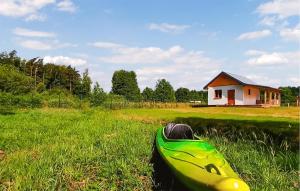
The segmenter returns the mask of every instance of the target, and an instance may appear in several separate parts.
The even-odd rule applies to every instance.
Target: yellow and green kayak
[[[194,136],[192,130],[188,125],[180,124],[169,124],[164,128],[159,128],[157,132],[156,141],[156,146],[159,153],[165,162],[170,168],[177,178],[191,190],[210,191],[214,190],[219,191],[249,191],[250,189],[248,185],[242,180],[239,177],[233,170],[221,154],[211,145],[209,143]]]

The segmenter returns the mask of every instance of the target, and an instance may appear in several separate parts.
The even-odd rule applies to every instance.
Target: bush
[[[106,98],[106,94],[102,88],[100,86],[98,82],[96,82],[96,83],[91,94],[90,99],[91,106],[95,106],[93,107],[99,106],[104,103],[104,102]]]
[[[13,93],[14,94],[18,94],[29,93],[32,87],[33,81],[33,79],[20,72],[15,68],[12,66],[1,66],[0,64],[0,91],[9,92]]]
[[[42,97],[38,94],[35,93],[22,95],[14,95],[11,93],[1,92],[0,95],[0,103],[3,108],[5,107],[7,108],[11,107],[26,108],[33,108],[42,107]]]
[[[56,88],[49,91],[45,91],[42,95],[44,100],[44,106],[49,107],[68,108],[78,108],[81,106],[81,102],[82,102],[78,97],[74,96],[68,91],[63,89],[57,88]]]
[[[103,105],[105,108],[114,109],[120,109],[125,107],[125,106],[128,102],[126,98],[124,96],[112,94],[108,94],[106,100],[107,101],[104,101]]]
[[[73,108],[77,107],[77,105],[73,100],[67,99],[63,99],[53,98],[49,100],[48,99],[47,105],[48,107],[52,107],[56,108],[54,107],[63,108]]]

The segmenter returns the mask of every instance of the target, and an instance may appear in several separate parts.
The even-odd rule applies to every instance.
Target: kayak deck
[[[187,186],[193,190],[211,190],[228,191],[235,190],[246,191],[250,189],[239,177],[232,169],[228,163],[220,153],[211,145],[205,141],[201,140],[179,139],[167,139],[164,134],[164,129],[160,128],[157,133],[156,142],[157,148],[160,154],[164,160],[178,178]]]

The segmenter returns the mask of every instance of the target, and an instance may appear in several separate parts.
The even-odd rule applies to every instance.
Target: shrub
[[[0,94],[0,103],[3,108],[5,107],[7,108],[11,107],[28,108],[33,108],[42,107],[42,102],[43,104],[42,98],[39,94],[35,93],[20,95],[13,95],[12,93],[2,92]]]
[[[90,98],[91,106],[99,106],[104,102],[106,98],[106,94],[103,89],[102,89],[98,83],[97,81],[96,83],[91,94]]]
[[[128,104],[128,103],[127,99],[124,96],[112,94],[108,94],[106,99],[104,103],[103,102],[103,106],[106,108],[113,109],[120,109],[126,107],[124,106]]]
[[[66,108],[75,108],[77,105],[74,101],[70,99],[66,99],[52,98],[53,99],[49,99],[47,103],[47,106],[50,107]]]
[[[68,91],[64,89],[56,88],[49,91],[45,91],[42,95],[44,100],[44,106],[50,107],[67,108],[78,108],[80,107],[81,101],[78,97],[74,96]]]
[[[0,91],[10,92],[14,94],[19,94],[26,93],[30,92],[33,83],[33,79],[20,72],[15,68],[12,66],[4,66],[0,65]]]

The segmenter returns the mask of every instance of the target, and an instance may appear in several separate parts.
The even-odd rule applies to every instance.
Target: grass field
[[[159,121],[173,120],[178,117],[193,117],[236,119],[254,120],[297,123],[298,108],[252,109],[247,112],[242,108],[209,108],[195,109],[179,109],[167,110],[157,109],[151,110],[147,109],[114,110],[114,111],[97,109],[84,111],[76,110],[49,109],[23,110],[11,115],[0,115],[0,190],[89,190],[93,189],[100,190],[159,190],[159,185],[154,181],[153,174],[155,169],[150,161],[152,157],[152,147],[156,129],[161,126]],[[221,135],[213,136],[202,136],[214,145],[215,145],[241,176],[250,186],[252,190],[299,190],[299,152],[270,146],[262,142],[245,139],[240,139],[232,141]]]
[[[299,141],[299,117],[300,111],[299,107],[281,108],[249,108],[219,107],[205,107],[203,108],[187,108],[165,109],[130,109],[116,110],[117,115],[124,119],[141,121],[147,123],[158,123],[163,124],[174,121],[178,123],[186,123],[192,126],[197,131],[201,131],[198,133],[202,133],[203,127],[221,131],[221,133],[232,133],[233,128],[236,132],[241,130],[246,133],[257,133],[261,134],[261,132],[266,133],[276,139],[279,145],[283,141],[287,141],[289,144],[298,149]]]
[[[131,117],[138,120],[140,119],[145,121],[164,120],[172,120],[178,117],[199,117],[213,119],[239,119],[259,121],[264,121],[269,120],[274,121],[278,121],[299,122],[299,117],[300,107],[283,107],[265,108],[229,107],[204,107],[202,108],[185,108],[163,109],[127,109],[119,110],[119,113],[125,114],[126,117]]]

